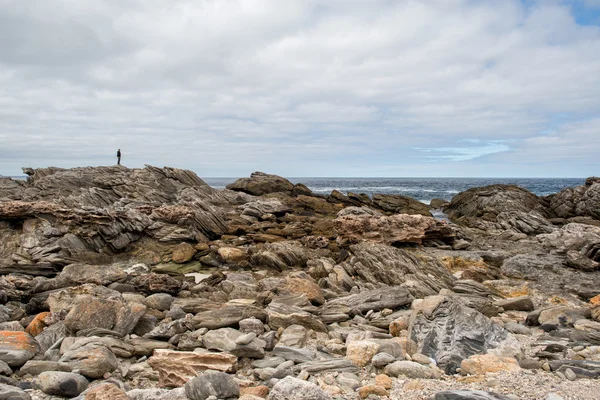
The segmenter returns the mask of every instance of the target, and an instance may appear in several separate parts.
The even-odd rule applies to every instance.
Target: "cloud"
[[[520,1],[487,2],[468,0],[345,1],[207,0],[118,0],[96,2],[85,0],[11,0],[0,3],[0,173],[17,174],[20,166],[111,164],[117,147],[123,150],[123,164],[137,168],[145,163],[191,168],[203,176],[241,176],[258,169],[290,176],[325,175],[354,175],[459,174],[476,170],[478,175],[496,174],[500,168],[507,175],[535,173],[556,162],[568,163],[572,175],[585,176],[600,166],[600,160],[588,149],[600,112],[600,26],[578,24],[569,2],[537,2],[526,6]]]

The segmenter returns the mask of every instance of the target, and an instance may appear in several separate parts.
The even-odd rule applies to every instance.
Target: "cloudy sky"
[[[191,169],[205,177],[245,176],[256,170],[288,176],[429,176],[582,177],[600,174],[600,0],[102,0],[0,0],[0,175],[20,175],[22,167],[108,165],[116,163],[116,149],[122,148],[124,165],[137,168],[147,164]]]

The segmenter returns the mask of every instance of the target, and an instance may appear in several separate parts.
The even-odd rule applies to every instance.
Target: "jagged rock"
[[[180,291],[182,284],[182,282],[168,275],[150,273],[152,274],[141,275],[134,278],[131,282],[139,291],[150,294],[155,293],[166,293],[174,295]]]
[[[47,394],[71,398],[77,396],[88,388],[88,382],[86,378],[79,374],[68,372],[46,371],[38,375],[32,382],[33,387],[37,388]]]
[[[508,212],[502,212],[497,215],[495,227],[499,229],[508,230],[513,230],[528,235],[551,233],[556,229],[553,224],[538,212],[534,211],[527,212],[519,211],[510,211]]]
[[[244,344],[237,341],[242,335],[239,331],[231,328],[223,328],[207,332],[203,337],[203,343],[206,348],[210,350],[218,350],[224,352],[228,352],[238,357],[259,358],[263,358],[265,354],[266,341],[255,337],[248,343]]]
[[[398,214],[421,215],[430,217],[429,206],[419,201],[409,197],[400,195],[384,194],[375,194],[372,198],[372,204],[377,207],[386,212]]]
[[[508,336],[507,332],[482,314],[465,306],[458,301],[442,296],[431,296],[414,307],[408,334],[418,345],[419,352],[433,358],[446,373],[455,373],[462,360],[472,355],[485,352],[489,349],[499,346]]]
[[[356,310],[362,313],[365,313],[370,310],[378,311],[386,308],[393,310],[412,303],[413,298],[406,288],[398,287],[386,287],[367,291],[363,291],[360,293],[334,299],[329,301],[318,310],[321,315],[326,314],[331,310],[335,310],[336,307],[342,305],[352,310]]]
[[[307,336],[307,330],[304,326],[298,325],[290,325],[283,330],[279,339],[279,344],[292,347],[302,347],[306,344]]]
[[[327,360],[309,361],[303,362],[298,364],[294,366],[294,373],[298,373],[302,371],[305,371],[310,374],[315,374],[331,372],[341,372],[343,371],[353,373],[358,373],[359,369],[349,360],[332,358]]]
[[[522,212],[527,213],[533,211],[537,211],[543,217],[550,215],[537,196],[523,188],[512,185],[497,184],[483,187],[469,189],[454,196],[451,202],[443,209],[451,220],[467,225],[472,225],[476,226],[476,220],[479,219],[493,223],[496,223],[498,215],[502,213]]]
[[[140,319],[146,311],[146,306],[138,303],[128,303],[121,299],[116,298],[112,299],[102,299],[91,296],[83,295],[76,298],[75,302],[72,308],[65,318],[65,326],[73,332],[77,332],[81,330],[93,328],[98,328],[116,331],[123,336],[131,333]]]
[[[266,309],[267,315],[268,315],[267,322],[271,329],[285,328],[292,325],[300,325],[318,332],[325,332],[328,330],[321,320],[314,315],[298,307],[286,305],[281,303],[272,302]]]
[[[25,332],[7,331],[0,331],[0,360],[5,362],[12,368],[21,366],[38,353],[39,349],[39,345],[32,336]]]
[[[430,201],[430,208],[435,209],[441,209],[450,203],[446,200],[445,199],[435,198]]]
[[[231,372],[237,363],[237,358],[233,355],[225,353],[201,353],[176,351],[157,349],[154,354],[148,361],[149,365],[159,373],[159,385],[162,387],[179,387],[183,385],[190,379],[196,376],[199,372],[207,370],[215,370],[225,372]]]
[[[18,234],[21,239],[13,257],[32,263],[64,265],[75,262],[108,263],[111,254],[130,251],[133,244],[144,238],[159,243],[190,241],[204,241],[217,238],[226,231],[226,225],[220,212],[212,203],[227,202],[226,197],[208,186],[192,172],[171,168],[157,168],[148,166],[143,169],[130,169],[118,167],[86,167],[66,170],[57,168],[27,170],[31,175],[27,182],[11,188],[16,191],[11,197],[20,200],[0,202],[0,219],[15,219],[24,220],[24,230]]]
[[[455,239],[455,234],[449,226],[431,217],[416,215],[399,214],[388,216],[363,216],[349,215],[336,218],[334,222],[334,228],[339,237],[352,243],[356,243],[363,239],[390,245],[397,245],[405,243],[421,244],[427,241],[440,240],[452,245]]]
[[[192,324],[195,329],[203,328],[214,329],[237,326],[241,320],[249,318],[255,318],[264,321],[267,319],[267,311],[251,304],[238,304],[232,303],[230,304],[226,304],[221,308],[211,311],[200,312],[195,315],[192,320]]]
[[[559,253],[566,253],[571,250],[577,251],[596,261],[600,261],[600,256],[594,246],[600,244],[600,227],[575,223],[569,223],[560,229],[548,234],[538,236],[538,240],[547,248],[554,249]]]
[[[185,384],[185,390],[186,394],[190,400],[205,400],[212,396],[219,399],[239,398],[240,390],[238,383],[229,375],[225,373],[217,371],[205,371]]]
[[[324,391],[318,386],[316,384],[288,376],[278,381],[273,387],[269,395],[269,399],[286,400],[331,400],[331,396]]]
[[[267,194],[279,192],[283,192],[291,195],[294,185],[286,179],[276,175],[273,175],[260,172],[253,172],[249,178],[242,178],[226,186],[227,189],[235,191],[239,191],[256,196],[261,196]]]
[[[600,219],[600,182],[597,178],[593,177],[586,180],[585,185],[572,188],[567,188],[554,195],[548,196],[549,202],[549,207],[558,217],[565,218],[569,218],[579,216],[588,216],[596,219]]]
[[[277,199],[262,199],[251,201],[237,207],[241,211],[241,215],[248,216],[260,219],[265,215],[270,214],[277,216],[282,216],[291,211],[290,207],[284,204]]]
[[[306,295],[308,299],[312,303],[316,305],[320,305],[326,302],[322,291],[317,284],[312,281],[308,279],[304,279],[295,277],[290,277],[292,278],[287,278],[286,283],[284,289],[288,291],[292,294],[302,293]]]
[[[300,243],[295,241],[287,241],[283,242],[268,243],[261,247],[255,249],[250,258],[251,264],[261,268],[273,269],[279,271],[283,271],[293,267],[305,267],[312,251],[304,246]]]
[[[375,216],[380,217],[384,215],[382,213],[372,208],[365,206],[358,207],[356,206],[349,206],[351,207],[346,207],[337,213],[337,217],[352,216]]]
[[[25,392],[21,389],[17,387],[0,383],[0,399],[13,400],[32,400],[29,394]]]

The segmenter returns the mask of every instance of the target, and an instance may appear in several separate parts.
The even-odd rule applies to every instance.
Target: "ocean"
[[[295,184],[302,183],[309,187],[313,192],[327,195],[333,190],[337,190],[345,194],[349,192],[360,193],[365,193],[370,196],[374,194],[398,194],[408,196],[428,204],[434,198],[441,198],[449,201],[457,194],[470,188],[485,186],[493,184],[514,184],[529,190],[539,196],[544,196],[558,192],[567,187],[579,186],[584,184],[585,178],[330,178],[298,177],[288,179]],[[233,182],[238,178],[201,178],[208,184],[217,189],[223,189],[228,184]]]

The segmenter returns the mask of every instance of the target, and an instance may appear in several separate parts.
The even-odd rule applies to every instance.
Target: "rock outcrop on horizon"
[[[594,397],[600,388],[600,251],[599,178],[590,178],[584,186],[541,198],[517,186],[495,185],[459,193],[448,205],[435,201],[435,207],[444,207],[451,222],[433,219],[426,204],[404,196],[333,192],[326,197],[279,176],[257,172],[217,191],[192,172],[168,167],[135,169],[105,167],[25,169],[27,182],[0,177],[0,398],[49,399],[51,395],[79,399],[188,399],[227,398],[256,399],[459,398],[512,398],[490,392],[490,388],[522,398]],[[584,378],[588,386],[575,387]]]

